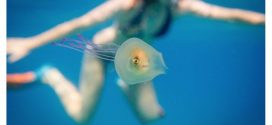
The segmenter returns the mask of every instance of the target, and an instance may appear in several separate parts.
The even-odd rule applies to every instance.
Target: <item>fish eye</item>
[[[137,56],[133,58],[132,61],[134,64],[138,65],[139,63],[139,58]]]

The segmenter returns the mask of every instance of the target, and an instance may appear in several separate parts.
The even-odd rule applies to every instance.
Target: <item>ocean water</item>
[[[156,39],[153,45],[155,48],[162,52],[166,63],[168,67],[167,74],[157,77],[154,81],[154,85],[159,100],[167,115],[162,119],[150,124],[153,125],[264,125],[265,116],[265,108],[264,73],[265,69],[264,56],[265,49],[264,26],[255,26],[239,23],[228,22],[202,18],[197,16],[187,15],[174,21],[169,32],[166,36]],[[105,1],[103,0],[94,1],[90,0],[7,0],[7,29],[8,37],[23,37],[32,36],[48,29],[62,22],[84,14],[84,13]],[[75,123],[65,112],[58,98],[51,88],[39,82],[38,82],[18,88],[8,89],[7,94],[7,121],[9,125],[74,125]],[[50,45],[47,45],[35,50],[25,58],[13,64],[7,63],[7,73],[21,72],[37,69],[43,65],[50,64],[59,68],[68,79],[78,85],[81,60],[82,54],[68,49]],[[90,124],[95,125],[109,125],[113,124],[122,125],[139,125],[140,123],[115,82],[117,75],[111,66],[107,73],[107,77],[103,93],[95,115]],[[264,0],[204,0],[207,2],[228,7],[232,7],[251,10],[264,13]],[[93,27],[82,33],[85,37],[90,38],[98,31],[111,24],[112,21],[108,21]]]

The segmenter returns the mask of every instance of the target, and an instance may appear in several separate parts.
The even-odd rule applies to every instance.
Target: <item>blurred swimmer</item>
[[[182,16],[186,14],[195,14],[204,17],[223,20],[227,20],[240,21],[251,24],[264,24],[265,20],[264,14],[254,12],[245,10],[235,9],[222,7],[197,0],[108,0],[84,15],[58,25],[55,27],[35,36],[26,38],[9,38],[7,45],[7,53],[10,54],[9,61],[13,62],[17,61],[27,55],[34,49],[53,41],[57,40],[80,29],[87,28],[114,17],[118,20],[111,26],[95,34],[92,41],[96,44],[102,44],[114,42],[119,45],[126,40],[132,37],[138,37],[146,41],[151,41],[166,33],[174,17]],[[68,80],[64,77],[60,71],[52,67],[45,71],[42,78],[44,82],[52,87],[56,91],[69,115],[79,122],[84,122],[91,118],[98,100],[101,90],[103,86],[106,63],[98,58],[94,55],[84,54],[84,59],[82,64],[81,79],[79,90]],[[121,80],[118,80],[118,84],[123,92],[127,95],[129,102],[131,102],[140,119],[145,122],[155,120],[163,116],[163,110],[159,104],[151,81],[141,84],[131,85],[126,83]]]

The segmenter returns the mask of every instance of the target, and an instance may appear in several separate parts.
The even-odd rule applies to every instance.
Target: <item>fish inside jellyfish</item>
[[[136,38],[131,38],[122,43],[120,46],[116,44],[112,43],[108,44],[95,44],[85,39],[81,36],[79,36],[80,40],[70,39],[65,38],[62,42],[55,42],[54,45],[56,45],[72,49],[81,52],[86,52],[91,54],[101,59],[114,62],[115,68],[119,77],[123,80],[128,84],[135,84],[150,81],[160,74],[164,74],[166,69],[167,69],[163,59],[162,54],[152,47],[140,39]]]

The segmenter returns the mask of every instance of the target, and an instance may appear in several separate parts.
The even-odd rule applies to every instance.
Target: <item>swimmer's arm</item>
[[[71,20],[58,25],[49,30],[32,37],[22,38],[8,38],[7,41],[7,54],[11,56],[8,57],[9,62],[13,62],[17,61],[21,59],[30,53],[30,51],[43,45],[53,41],[59,39],[80,29],[86,28],[92,26],[96,24],[104,21],[112,17],[118,13],[119,12],[123,10],[129,9],[129,6],[131,2],[131,0],[111,0],[107,1],[103,4],[90,11],[84,15],[80,17]]]
[[[89,27],[101,22],[102,22],[110,18],[116,14],[116,13],[125,8],[126,1],[120,0],[109,0],[111,1],[106,1],[105,3],[90,11],[84,15],[82,16],[63,23],[56,26],[55,27],[33,37],[32,38],[34,39],[31,47],[34,48],[36,48],[57,39],[64,37],[64,36],[72,33],[77,30]]]
[[[239,9],[222,7],[206,3],[202,1],[194,0],[180,0],[178,4],[179,13],[180,12],[189,12],[205,17],[224,20],[229,20],[240,21],[252,24],[265,24],[265,15],[263,14],[251,11],[243,10]]]

